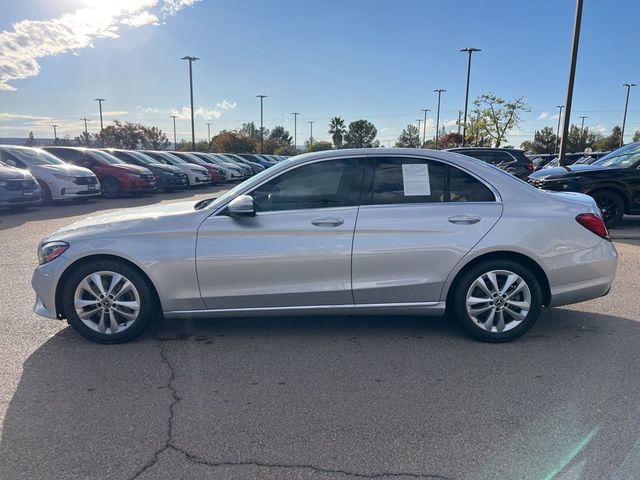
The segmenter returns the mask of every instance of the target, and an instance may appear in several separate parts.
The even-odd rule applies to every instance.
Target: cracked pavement
[[[498,346],[471,341],[450,320],[413,317],[359,317],[245,318],[189,321],[159,321],[142,339],[127,345],[99,346],[80,338],[64,323],[39,318],[31,312],[33,297],[29,283],[38,240],[47,232],[88,214],[99,205],[117,207],[158,201],[157,196],[78,205],[62,205],[16,214],[0,213],[0,275],[0,322],[0,479],[294,479],[561,479],[634,479],[640,477],[640,359],[640,305],[637,298],[640,266],[640,241],[622,239],[617,245],[622,256],[618,278],[610,296],[582,304],[546,311],[529,333],[519,341]],[[171,202],[187,195],[183,194],[164,195]]]

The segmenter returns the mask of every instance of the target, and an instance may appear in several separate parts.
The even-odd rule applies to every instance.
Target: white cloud
[[[223,115],[221,111],[214,109],[210,109],[206,107],[200,106],[196,106],[194,109],[194,116],[203,119],[216,119]],[[184,106],[179,109],[171,109],[171,115],[176,115],[178,120],[190,120],[191,116],[191,112],[190,107]]]
[[[542,120],[547,118],[551,114],[548,112],[541,112],[539,116],[538,115],[538,120]]]
[[[0,90],[8,91],[17,90],[10,82],[38,75],[41,69],[37,59],[67,53],[77,54],[81,50],[93,47],[93,40],[101,38],[117,38],[119,27],[138,28],[145,25],[160,23],[159,19],[174,15],[183,8],[194,4],[196,0],[164,0],[162,7],[158,6],[158,0],[118,0],[90,1],[86,0],[84,7],[56,18],[45,20],[23,20],[12,25],[12,30],[0,31]]]
[[[104,116],[102,117],[112,117],[125,116],[129,114],[127,113],[129,112],[120,110],[121,111],[103,111],[102,115]]]
[[[225,99],[221,102],[219,102],[215,105],[219,108],[224,109],[233,109],[237,106],[237,102],[232,102],[228,100]]]
[[[601,124],[599,124],[597,125],[591,129],[589,130],[599,133],[603,134],[607,132],[607,128],[603,125]]]

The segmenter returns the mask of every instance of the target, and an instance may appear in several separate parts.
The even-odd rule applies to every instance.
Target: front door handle
[[[449,218],[448,220],[450,223],[459,224],[468,224],[466,225],[474,224],[478,223],[481,219],[479,216],[471,215],[457,215],[459,216],[454,216]]]
[[[344,223],[344,219],[340,218],[319,218],[311,221],[312,224],[316,226],[323,227],[334,227],[342,225]]]

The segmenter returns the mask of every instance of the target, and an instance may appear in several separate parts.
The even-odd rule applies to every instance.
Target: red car
[[[215,165],[204,161],[196,156],[189,153],[183,152],[176,152],[172,151],[171,154],[175,155],[184,160],[190,163],[198,165],[205,168],[209,171],[211,178],[213,184],[220,183],[224,183],[226,180],[226,176],[223,170]]]
[[[156,180],[154,174],[146,168],[140,166],[128,164],[104,151],[83,148],[69,147],[42,147],[47,151],[69,163],[90,169],[98,178],[100,182],[102,195],[107,198],[114,198],[126,193],[136,193],[153,192],[157,190]]]

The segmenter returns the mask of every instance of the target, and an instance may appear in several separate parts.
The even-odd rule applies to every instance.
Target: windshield
[[[604,156],[599,160],[592,164],[600,167],[611,168],[625,168],[633,166],[640,161],[640,142],[636,142],[618,149]]]
[[[187,164],[189,163],[184,160],[170,153],[164,152],[156,152],[156,154],[165,160],[169,163],[173,165],[182,164]]]
[[[29,149],[17,148],[15,149],[10,149],[11,153],[30,166],[39,165],[65,165],[65,162],[64,162],[48,152],[38,149]]]
[[[134,151],[128,151],[127,153],[141,162],[148,165],[155,165],[159,163],[160,162],[142,153]]]
[[[92,150],[87,152],[90,155],[94,158],[102,162],[110,164],[125,164],[127,163],[119,159],[112,155],[102,151],[96,150]]]

